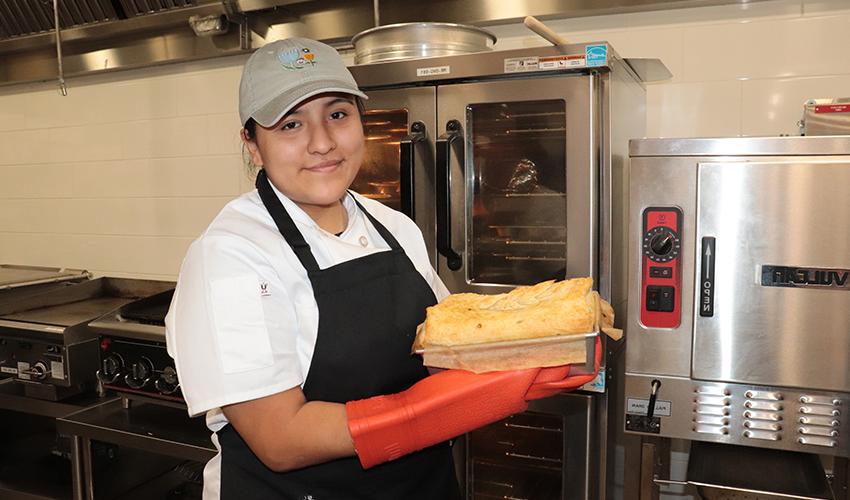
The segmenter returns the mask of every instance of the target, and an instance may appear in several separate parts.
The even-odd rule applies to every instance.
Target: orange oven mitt
[[[476,374],[462,370],[448,370],[427,377],[403,392],[346,403],[348,426],[359,460],[364,468],[369,468],[452,438],[527,409],[528,401],[550,396],[562,391],[576,389],[594,378],[597,374],[570,375],[570,365],[557,367],[483,373]],[[597,338],[595,368],[598,373],[602,348]]]

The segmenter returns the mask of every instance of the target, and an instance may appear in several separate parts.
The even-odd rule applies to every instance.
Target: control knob
[[[30,373],[33,378],[37,380],[43,380],[48,376],[49,370],[45,362],[43,361],[38,361],[30,368]]]
[[[163,394],[172,394],[179,388],[179,384],[176,370],[172,367],[169,366],[164,368],[160,377],[155,382],[155,386],[158,391]]]
[[[118,355],[113,353],[104,358],[101,363],[101,367],[96,374],[99,380],[100,380],[104,383],[112,383],[118,378],[124,366],[123,359]]]
[[[126,384],[130,387],[136,389],[141,389],[150,382],[154,370],[152,362],[146,358],[142,358],[130,365],[130,371],[124,378]]]
[[[646,256],[651,260],[655,262],[669,262],[678,256],[681,244],[679,236],[676,231],[670,228],[662,226],[658,226],[646,232],[643,239],[643,249]]]

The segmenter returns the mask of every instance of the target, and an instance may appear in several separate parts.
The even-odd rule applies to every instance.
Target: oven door
[[[692,365],[694,379],[850,392],[850,283],[850,209],[846,200],[850,177],[850,163],[845,158],[816,158],[760,159],[748,161],[704,162],[698,168],[697,284]]]
[[[366,91],[369,99],[365,101],[364,129],[366,149],[360,172],[352,185],[353,190],[365,196],[379,201],[404,213],[416,221],[423,234],[432,265],[436,263],[436,233],[433,203],[434,195],[434,170],[433,166],[434,146],[436,89],[432,86],[400,89]]]
[[[466,498],[473,500],[504,499],[532,499],[565,500],[598,498],[593,479],[597,472],[591,460],[595,457],[592,434],[593,398],[590,394],[564,393],[550,398],[534,401],[529,410],[473,431],[467,435],[466,466]]]
[[[597,169],[592,96],[594,77],[589,74],[438,86],[436,181],[438,272],[450,290],[496,293],[518,285],[526,285],[549,279],[580,276],[596,276]]]

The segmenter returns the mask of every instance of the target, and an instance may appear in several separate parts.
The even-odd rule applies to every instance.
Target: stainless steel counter
[[[216,452],[203,418],[190,419],[184,409],[168,407],[159,404],[134,401],[131,408],[126,408],[126,400],[116,398],[57,419],[56,423],[57,431],[72,436],[72,469],[80,472],[73,475],[74,499],[95,499],[91,450],[91,441],[96,440],[185,460],[205,462],[215,456]]]

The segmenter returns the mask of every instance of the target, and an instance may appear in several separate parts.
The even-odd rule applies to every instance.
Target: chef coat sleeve
[[[441,279],[436,271],[431,266],[430,271],[430,276],[429,283],[435,295],[438,302],[440,302],[444,299],[450,295],[450,293],[446,286]]]
[[[297,320],[294,309],[276,272],[256,246],[241,237],[207,235],[192,244],[182,264],[177,286],[166,321],[168,351],[175,361],[181,387],[190,415],[194,416],[215,408],[275,394],[302,384],[302,373],[296,351]]]

